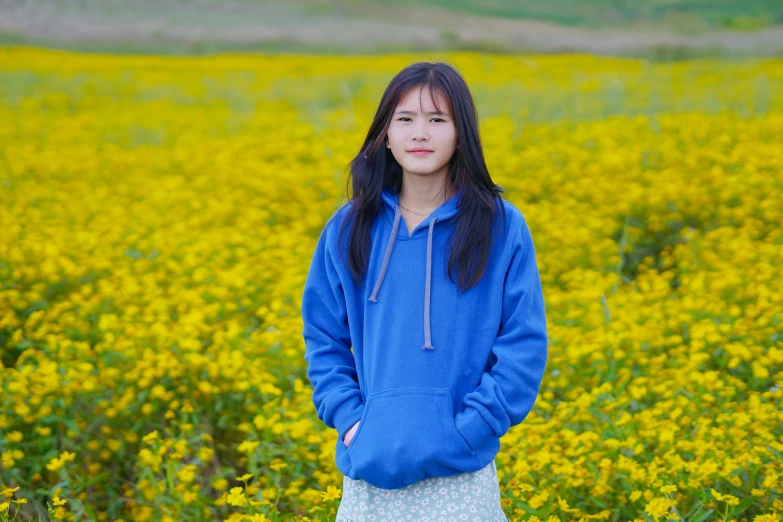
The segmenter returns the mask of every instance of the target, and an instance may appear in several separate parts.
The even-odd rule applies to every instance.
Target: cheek
[[[398,128],[392,125],[389,129],[387,133],[387,137],[389,141],[393,146],[399,143],[404,142],[405,138],[403,132]]]
[[[453,127],[442,128],[439,133],[439,140],[443,143],[449,145],[456,145],[457,135],[456,128],[452,126]]]
[[[456,133],[447,132],[440,136],[439,137],[439,148],[444,149],[455,149],[457,142],[457,138]]]

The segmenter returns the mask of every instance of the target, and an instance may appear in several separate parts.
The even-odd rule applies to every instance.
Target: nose
[[[413,138],[415,140],[425,140],[428,138],[427,125],[426,121],[420,120],[416,124],[414,129]]]
[[[418,127],[417,127],[413,134],[412,139],[415,141],[426,141],[428,138],[428,134],[425,129]]]

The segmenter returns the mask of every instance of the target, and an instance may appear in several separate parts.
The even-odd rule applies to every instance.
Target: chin
[[[415,174],[424,175],[436,172],[442,168],[442,165],[430,164],[426,165],[426,166],[421,163],[417,163],[415,164],[409,164],[404,166],[407,171]]]
[[[420,168],[416,169],[405,169],[412,174],[425,176],[426,175],[434,174],[439,169],[423,169]]]

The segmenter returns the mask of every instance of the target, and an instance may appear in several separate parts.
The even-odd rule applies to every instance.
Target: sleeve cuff
[[[463,411],[458,413],[455,418],[455,424],[458,431],[468,443],[473,450],[477,450],[485,444],[489,440],[496,437],[494,429],[486,422],[476,408],[468,407]]]
[[[361,394],[357,393],[344,401],[337,409],[334,414],[333,421],[340,440],[342,441],[344,436],[347,432],[361,417],[364,408],[364,404],[361,399]]]

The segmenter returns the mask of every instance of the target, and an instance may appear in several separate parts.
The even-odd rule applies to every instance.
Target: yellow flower
[[[227,498],[227,502],[231,505],[241,507],[246,504],[247,500],[241,487],[235,487],[231,488]]]
[[[183,494],[182,499],[183,497],[183,502],[190,505],[191,504],[197,500],[198,496],[197,492],[191,491],[185,491]]]
[[[765,514],[754,517],[753,522],[780,522],[781,518],[776,514]]]
[[[207,463],[211,461],[213,457],[214,453],[214,449],[207,447],[201,447],[198,451],[198,456],[201,460],[203,462]]]
[[[669,510],[670,504],[670,500],[665,498],[653,498],[645,507],[645,512],[656,519],[667,514]]]
[[[13,493],[19,490],[20,488],[21,487],[16,487],[14,488],[8,488],[2,491],[1,495],[2,494],[6,500],[10,500],[13,496]]]
[[[244,481],[248,480],[253,477],[253,474],[248,473],[236,478],[236,480],[240,481]]]
[[[225,492],[223,492],[219,498],[214,501],[215,506],[222,506],[226,504],[227,495],[229,495]]]
[[[23,439],[23,434],[19,431],[13,431],[9,433],[4,437],[6,441],[17,443],[22,441]]]
[[[61,453],[61,458],[65,461],[73,461],[75,458],[75,453],[73,452],[66,452],[68,451]]]
[[[12,452],[8,451],[0,453],[0,461],[5,469],[10,469],[15,466],[15,461],[13,457]]]
[[[666,493],[670,493],[678,490],[676,485],[665,485],[667,486],[662,486],[660,489],[661,492]]]
[[[190,464],[185,466],[180,470],[179,470],[177,474],[179,479],[184,483],[188,483],[192,482],[195,478],[196,473],[198,470],[197,466]]]
[[[46,465],[47,469],[52,470],[50,471],[55,471],[61,468],[64,463],[62,459],[57,457],[53,457]]]
[[[54,506],[59,506],[63,505],[68,501],[65,499],[60,499],[59,496],[55,496],[54,498],[53,496],[53,502]]]
[[[151,444],[159,439],[159,434],[157,430],[154,430],[142,438],[142,441],[146,443]]]
[[[287,464],[283,462],[274,462],[268,465],[268,467],[274,471],[278,471],[283,468],[287,466]]]
[[[327,486],[327,490],[321,493],[321,496],[324,501],[328,501],[333,499],[337,499],[341,498],[342,494],[342,490],[332,485]]]
[[[566,499],[563,499],[558,497],[558,506],[560,510],[567,512],[578,512],[581,511],[577,508],[570,508]]]
[[[237,451],[248,454],[255,450],[255,449],[260,443],[260,441],[244,441],[238,446]]]

